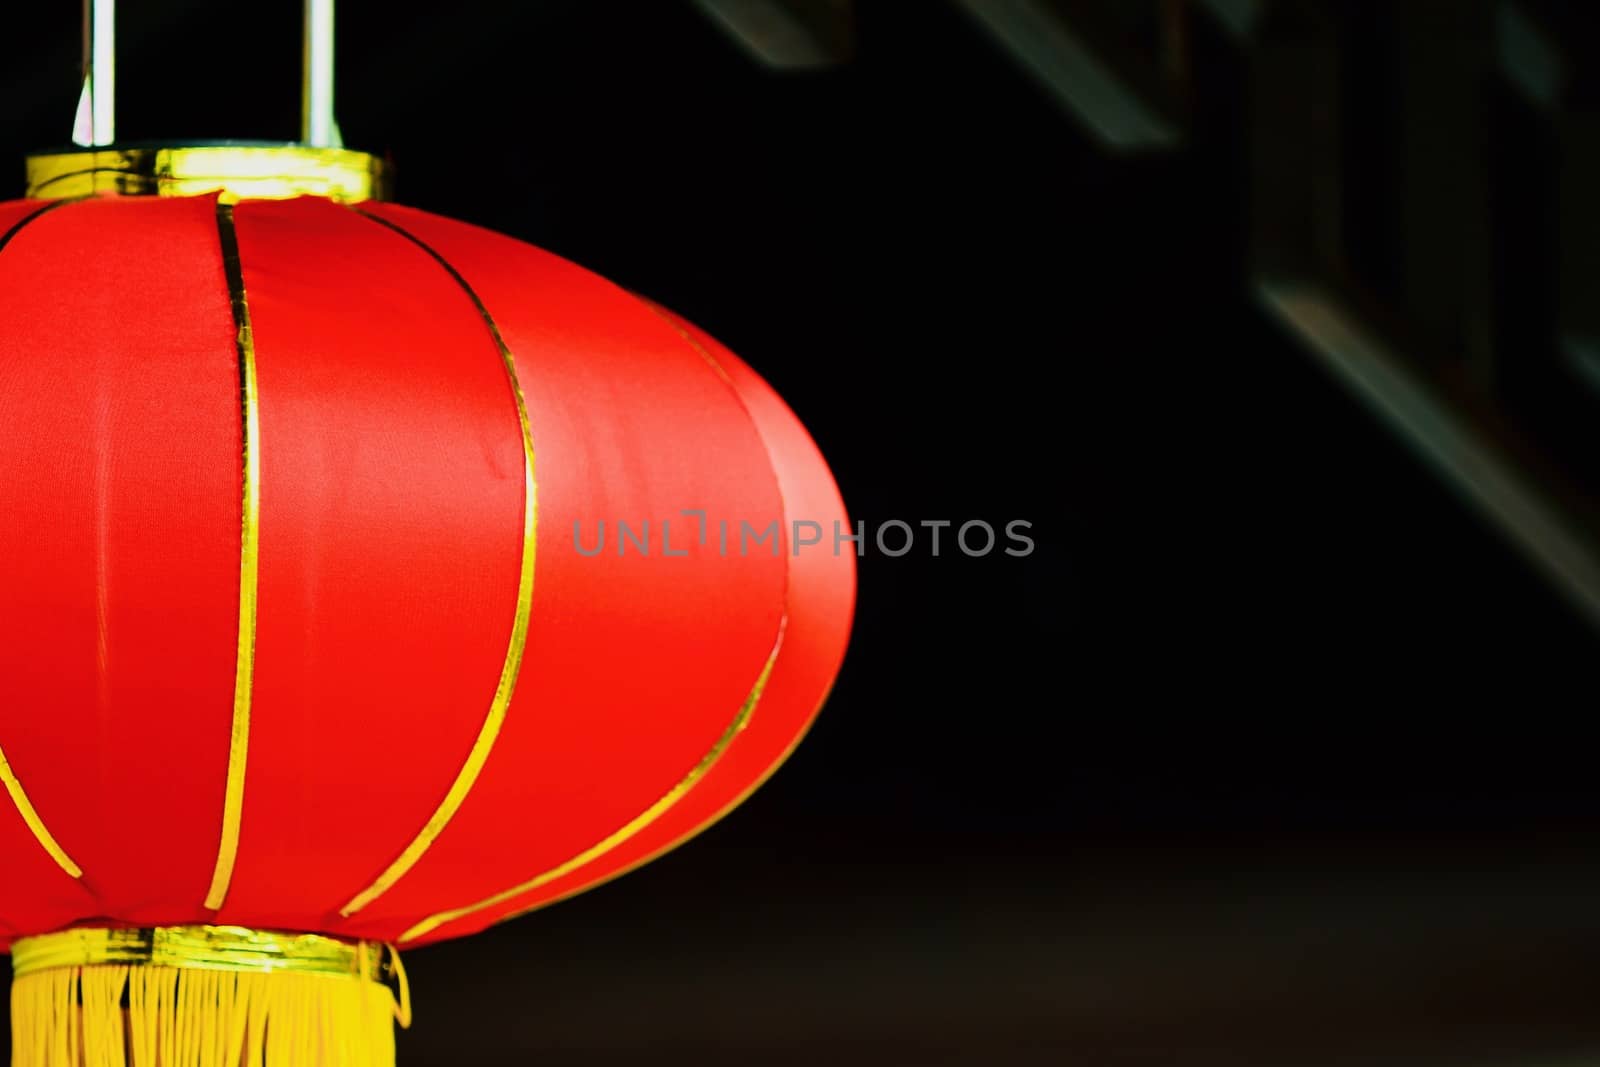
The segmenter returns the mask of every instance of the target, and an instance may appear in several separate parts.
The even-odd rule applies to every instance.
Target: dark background
[[[478,937],[410,955],[418,1021],[400,1046],[407,1064],[750,1064],[1339,1063],[1566,1064],[1600,1049],[1594,626],[1250,296],[1260,237],[1247,133],[1262,104],[1254,52],[1190,10],[1184,144],[1160,153],[1109,152],[956,4],[859,0],[848,58],[814,70],[770,70],[692,3],[671,0],[457,1],[406,12],[377,0],[341,0],[338,113],[347,144],[393,156],[402,202],[486,225],[552,249],[680,311],[729,344],[775,385],[816,436],[856,519],[1031,521],[1038,548],[1029,558],[866,554],[853,645],[831,701],[794,760],[745,806],[693,844],[620,881]],[[298,4],[125,3],[119,30],[119,132],[124,139],[293,138],[298,126]],[[9,11],[0,56],[0,155],[20,156],[67,140],[77,93],[78,6],[65,0]],[[1353,182],[1347,233],[1379,296],[1405,221],[1379,180],[1411,144],[1378,129],[1398,90],[1377,76],[1350,78],[1335,96],[1344,143],[1387,146]],[[1376,5],[1336,5],[1338,56],[1358,68],[1401,40]],[[1472,111],[1515,132],[1487,140],[1472,165],[1485,174],[1545,143],[1510,103]],[[1534,307],[1553,282],[1494,244],[1499,289]],[[1536,182],[1494,216],[1512,239],[1544,209]],[[1491,72],[1473,90],[1502,99]],[[1580,59],[1594,40],[1564,38]]]

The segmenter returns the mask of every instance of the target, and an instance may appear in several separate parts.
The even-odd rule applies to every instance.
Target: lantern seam
[[[507,651],[494,696],[474,744],[442,801],[420,831],[381,874],[340,908],[339,915],[348,919],[388,891],[420,861],[453,819],[470,794],[496,744],[516,688],[525,651],[531,613],[536,554],[537,516],[536,462],[527,407],[511,351],[486,305],[460,272],[443,255],[399,224],[352,206],[352,212],[385,227],[412,243],[436,262],[472,302],[488,330],[499,352],[515,405],[524,457],[523,535],[517,599]]]
[[[16,238],[23,229],[46,213],[68,205],[68,204],[80,202],[82,197],[68,200],[51,201],[22,217],[0,236],[0,250],[2,250]]]
[[[0,749],[0,777],[19,815],[44,850],[66,874],[75,879],[81,879],[84,873],[55,839],[31,802],[4,753]]]
[[[397,943],[405,944],[424,936],[440,927],[521,896],[584,866],[615,848],[643,830],[671,808],[698,784],[726,752],[751,719],[780,653],[788,622],[786,614],[780,620],[776,639],[753,687],[733,719],[710,749],[676,785],[639,815],[605,838],[564,862],[522,883],[472,904],[434,914],[415,924],[399,936]]]
[[[400,935],[399,943],[411,942],[446,924],[507,902],[542,887],[602,857],[641,832],[701,783],[750,721],[779,657],[788,624],[790,569],[785,554],[782,607],[776,640],[755,684],[730,725],[687,776],[641,814],[588,849],[533,878],[476,903],[429,916]],[[783,516],[788,519],[788,506],[765,437],[738,388],[714,355],[662,308],[648,299],[630,293],[701,357],[705,364],[728,388],[766,456]],[[762,777],[716,815],[647,857],[602,880],[607,882],[644,864],[699,834],[745,800],[779,768],[804,735],[804,729],[764,772]],[[594,887],[598,882],[585,885],[556,899],[561,899]],[[523,914],[541,907],[543,903],[516,913]]]
[[[820,712],[829,700],[836,680],[835,676],[798,732],[756,779],[707,819],[678,837],[596,881],[576,887],[567,892],[508,913],[495,920],[495,926],[548,907],[627,875],[697,838],[723,820],[765,785],[789,759],[809,734]],[[646,297],[637,298],[670,325],[682,339],[695,349],[736,394],[740,404],[764,444],[766,440],[737,387],[719,361],[663,308]],[[779,481],[779,495],[788,519],[788,508]],[[785,581],[785,602],[787,606],[789,574],[786,566]]]
[[[837,678],[836,672],[800,730],[754,781],[704,821],[678,837],[596,881],[575,887],[569,891],[503,915],[494,921],[496,926],[543,909],[620,878],[641,868],[697,838],[717,825],[758,791],[784,766],[812,730],[821,711],[831,697]],[[668,312],[655,302],[639,296],[642,302],[663,319],[691,346],[695,348],[734,392],[761,439],[766,440],[737,387],[719,361]],[[779,494],[787,519],[789,510],[779,481]],[[785,602],[787,606],[790,574],[785,570]]]
[[[255,658],[259,566],[260,486],[260,429],[255,348],[232,204],[219,198],[215,210],[224,271],[228,287],[240,373],[242,498],[238,636],[232,718],[221,833],[214,870],[203,906],[218,911],[226,900],[238,853],[248,755]]]
[[[767,767],[758,778],[703,822],[676,838],[623,867],[597,880],[574,888],[569,891],[501,916],[492,925],[499,925],[538,911],[614,881],[643,867],[697,838],[722,821],[764,786],[789,759],[809,734],[821,710],[831,697],[833,686],[831,682],[802,729]]]
[[[83,871],[54,837],[31,801],[4,753],[0,748],[0,777],[20,817],[43,849],[64,872],[74,879],[82,879]],[[0,236],[0,251],[4,250],[23,229],[45,214],[77,200],[62,200],[48,203],[20,219]]]

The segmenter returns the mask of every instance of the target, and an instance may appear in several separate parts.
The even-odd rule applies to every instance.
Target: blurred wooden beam
[[[1320,362],[1411,445],[1415,452],[1507,536],[1542,570],[1592,624],[1600,627],[1600,549],[1593,536],[1597,518],[1576,491],[1468,404],[1437,387],[1365,321],[1365,317],[1328,287],[1309,281],[1263,278],[1256,283],[1256,295],[1262,306],[1289,329]]]
[[[1117,151],[1169,149],[1182,142],[1182,129],[1156,98],[1154,83],[1165,60],[1122,44],[1105,26],[1132,11],[1157,10],[1159,5],[1118,0],[1108,7],[1070,0],[957,0],[958,4],[1108,148]]]
[[[1565,80],[1544,34],[1512,5],[1481,0],[1432,0],[1357,8],[1331,0],[1280,0],[1259,6],[1247,40],[1250,272],[1257,301],[1557,587],[1588,621],[1600,628],[1600,507],[1585,439],[1560,427],[1567,392],[1544,367],[1554,331],[1542,304],[1556,280],[1543,260],[1561,246],[1562,346],[1574,364],[1600,335],[1595,286],[1596,184],[1600,139],[1574,108],[1561,107],[1561,180],[1542,175],[1543,155],[1521,127],[1552,105]],[[1494,69],[1531,108],[1491,112],[1475,86]],[[1560,187],[1558,237],[1539,202],[1555,198]],[[1232,30],[1221,0],[1204,0],[1208,11]],[[1512,281],[1537,297],[1529,309],[1518,304]],[[1506,243],[1507,222],[1495,212],[1510,212],[1520,239]]]
[[[1533,19],[1513,0],[1504,0],[1498,6],[1495,16],[1495,33],[1498,64],[1501,74],[1532,103],[1546,110],[1557,108],[1569,77],[1569,64],[1547,29]]]
[[[1265,0],[1195,0],[1196,6],[1210,13],[1237,41],[1248,41],[1253,33]]]
[[[852,0],[695,0],[696,6],[756,60],[775,70],[798,70],[830,67],[848,60],[854,49],[854,16]]]

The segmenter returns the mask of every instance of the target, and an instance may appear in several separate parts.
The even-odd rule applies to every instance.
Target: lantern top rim
[[[26,198],[51,200],[103,195],[126,196],[186,197],[219,194],[225,199],[280,199],[310,195],[349,203],[389,199],[393,171],[385,159],[352,149],[319,147],[296,143],[256,141],[215,141],[175,143],[128,143],[96,148],[75,147],[31,153],[26,159]]]

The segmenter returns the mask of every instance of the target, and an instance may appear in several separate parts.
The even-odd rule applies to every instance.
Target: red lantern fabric
[[[239,261],[229,264],[216,198],[117,198],[0,204],[0,607],[0,741],[14,802],[0,807],[0,941],[79,925],[142,926],[217,923],[413,944],[462,935],[606,880],[682,841],[739,801],[782,761],[812,721],[842,662],[854,600],[854,545],[833,540],[851,527],[826,464],[794,414],[748,366],[693,326],[555,255],[473,226],[387,203],[349,207],[314,197],[237,203],[227,210]],[[426,831],[478,746],[515,645],[524,552],[532,549],[532,588],[510,702],[463,799],[390,886],[350,908]],[[225,820],[241,655],[252,660],[236,852],[220,908],[208,908]],[[248,440],[259,501],[253,646],[240,644]],[[253,410],[242,400],[237,282],[242,282],[254,355]],[[533,460],[530,498],[515,381],[524,401]],[[797,544],[796,523],[822,541]]]

